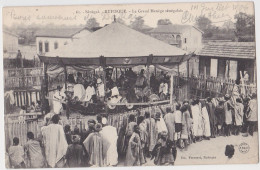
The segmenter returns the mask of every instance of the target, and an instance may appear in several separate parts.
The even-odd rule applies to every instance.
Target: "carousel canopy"
[[[140,65],[149,63],[150,64],[168,64],[179,63],[185,59],[183,58],[187,58],[186,51],[171,45],[165,43],[152,37],[132,29],[126,26],[116,22],[110,24],[94,32],[83,38],[76,40],[69,44],[47,53],[39,56],[41,60],[45,63],[54,64],[77,65],[97,65],[95,66],[104,65],[110,65],[114,66],[119,65]]]

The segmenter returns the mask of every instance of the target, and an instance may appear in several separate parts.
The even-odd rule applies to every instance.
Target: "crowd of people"
[[[122,97],[121,96],[125,97],[129,103],[134,103],[146,100],[147,101],[149,96],[153,93],[158,95],[162,100],[167,98],[167,95],[169,98],[169,77],[162,71],[158,78],[153,74],[151,75],[150,80],[151,88],[149,92],[148,80],[146,77],[144,69],[142,69],[138,75],[130,68],[124,72],[122,70],[120,77],[114,81],[112,78],[112,73],[113,73],[111,69],[106,72],[106,87],[103,82],[103,78],[99,77],[92,77],[92,79],[88,79],[84,78],[82,73],[78,72],[76,78],[75,78],[73,74],[69,74],[67,79],[67,83],[62,86],[57,86],[53,96],[53,106],[55,114],[60,114],[62,110],[66,110],[67,117],[69,117],[72,108],[78,108],[84,110],[83,106],[88,106],[89,103],[94,103],[100,106],[104,103],[105,97],[113,103],[117,103]]]
[[[107,115],[97,115],[96,120],[92,119],[88,120],[88,128],[80,131],[77,125],[73,130],[68,124],[63,127],[63,123],[57,114],[48,114],[45,119],[46,125],[41,128],[41,132],[36,139],[32,132],[27,133],[28,142],[23,146],[19,145],[19,140],[16,136],[13,140],[13,144],[8,151],[11,165],[15,168],[20,168],[29,167],[33,168],[50,167],[85,167],[94,166],[98,167],[123,165],[128,166],[139,166],[145,164],[149,159],[153,160],[155,165],[174,165],[177,155],[178,148],[185,151],[190,145],[203,140],[209,140],[221,136],[228,137],[232,135],[238,135],[242,132],[245,137],[249,135],[253,136],[257,128],[257,96],[255,93],[246,98],[233,98],[228,94],[223,97],[202,99],[185,100],[181,103],[177,102],[163,110],[158,111],[147,111],[143,114],[139,113],[129,115],[126,123],[118,129],[109,124]]]

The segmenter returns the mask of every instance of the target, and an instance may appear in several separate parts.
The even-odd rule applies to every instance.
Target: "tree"
[[[205,38],[209,38],[213,36],[213,29],[215,28],[213,28],[211,20],[209,18],[202,16],[200,16],[196,21],[195,25],[204,32],[203,37]]]
[[[157,23],[157,25],[169,25],[173,23],[168,19],[159,19]]]
[[[195,25],[200,29],[203,31],[210,29],[212,27],[211,23],[212,24],[211,20],[209,18],[202,16],[200,16],[196,21]]]
[[[236,22],[235,24],[236,28],[236,32],[237,36],[249,36],[254,37],[255,35],[255,17],[253,15],[249,15],[245,13],[240,12],[240,13],[235,15]]]
[[[86,27],[90,29],[94,28],[95,27],[99,27],[100,25],[96,20],[96,18],[91,18],[87,20]]]
[[[224,23],[222,27],[224,29],[228,31],[230,30],[234,30],[235,28],[235,24],[230,20],[229,20],[225,22]]]
[[[142,29],[144,25],[144,21],[143,17],[139,16],[138,17],[137,16],[133,22],[132,20],[130,25],[131,27],[132,28],[138,31],[142,31]]]

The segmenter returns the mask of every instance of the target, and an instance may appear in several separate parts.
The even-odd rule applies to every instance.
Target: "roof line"
[[[71,38],[75,35],[79,33],[84,30],[86,30],[90,32],[92,32],[86,27],[83,28],[77,31],[71,35]]]
[[[17,37],[19,38],[20,36],[10,32],[9,31],[3,30],[3,32]]]
[[[202,30],[195,26],[191,26],[193,27],[199,31],[203,34],[205,33],[202,31]]]

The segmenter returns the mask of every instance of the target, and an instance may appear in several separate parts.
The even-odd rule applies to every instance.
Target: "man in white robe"
[[[105,161],[108,167],[109,166],[113,166],[117,165],[118,161],[117,145],[117,141],[118,137],[116,128],[112,126],[108,125],[107,124],[107,120],[106,118],[102,118],[102,123],[103,127],[100,133],[110,144],[109,148],[108,149]]]
[[[91,82],[87,88],[86,91],[86,93],[84,101],[89,102],[91,102],[92,96],[96,94],[95,89],[92,82]]]
[[[74,94],[73,98],[77,97],[79,101],[83,101],[85,97],[86,93],[85,89],[83,85],[79,83],[80,84],[76,84],[74,87]]]
[[[42,129],[43,142],[45,151],[46,160],[49,166],[52,168],[56,167],[58,162],[62,160],[66,153],[68,145],[65,136],[64,131],[62,125],[60,125],[58,124],[60,119],[58,115],[54,115],[52,118],[52,120],[53,124],[51,124],[43,128]]]
[[[199,105],[199,101],[195,101],[191,107],[192,114],[193,120],[193,126],[194,136],[197,137],[201,137],[203,134],[202,119],[201,109],[200,109]]]
[[[61,91],[61,87],[59,86],[57,86],[57,90],[56,88],[54,95],[53,96],[54,101],[53,99],[53,110],[55,114],[60,114],[60,113],[62,109],[62,103],[61,103],[63,96],[62,98]]]
[[[105,95],[104,85],[101,79],[99,77],[97,80],[97,96],[100,97],[104,97]]]

